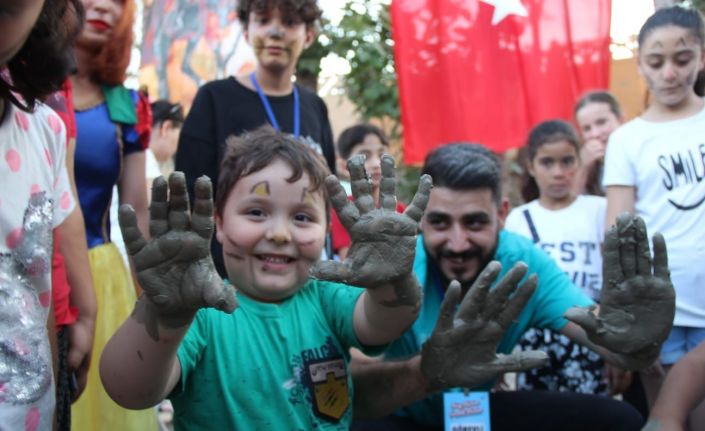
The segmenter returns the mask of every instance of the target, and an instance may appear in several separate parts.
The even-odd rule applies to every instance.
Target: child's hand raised
[[[119,211],[119,220],[126,247],[133,260],[139,282],[144,292],[137,303],[133,316],[145,324],[148,332],[155,340],[159,340],[159,325],[172,328],[182,327],[190,323],[199,308],[212,307],[231,313],[237,305],[233,287],[225,285],[216,272],[210,253],[210,243],[214,229],[212,189],[210,180],[205,176],[196,180],[194,214],[190,214],[184,174],[176,171],[169,178],[169,199],[167,199],[167,182],[162,176],[153,181],[152,200],[150,207],[150,241],[146,241],[139,229],[134,211],[129,205],[123,205]]]
[[[421,296],[412,272],[415,253],[418,224],[427,204],[432,184],[431,176],[425,175],[421,177],[416,195],[403,214],[396,213],[394,159],[386,154],[382,158],[382,177],[380,185],[380,208],[376,207],[375,200],[371,193],[371,185],[364,168],[364,158],[360,156],[353,157],[348,163],[351,179],[354,203],[347,199],[347,195],[335,176],[329,176],[325,181],[333,204],[343,225],[349,233],[353,242],[345,262],[324,261],[317,264],[313,270],[314,277],[341,282],[371,289],[393,285],[396,292],[396,305],[417,305]]]

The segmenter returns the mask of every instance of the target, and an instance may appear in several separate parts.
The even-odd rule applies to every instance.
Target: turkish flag
[[[479,142],[498,152],[523,145],[532,126],[542,120],[559,118],[571,120],[574,102],[587,90],[608,88],[610,55],[609,44],[611,0],[394,0],[391,5],[392,26],[404,137],[404,154],[406,164],[420,164],[430,150],[445,143],[464,141]]]

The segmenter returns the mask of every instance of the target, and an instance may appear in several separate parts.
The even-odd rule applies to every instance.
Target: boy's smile
[[[279,159],[275,159],[272,163],[263,169],[240,179],[230,191],[222,215],[216,216],[217,238],[223,245],[224,259],[229,278],[239,291],[255,299],[268,302],[278,302],[294,294],[309,279],[309,269],[319,258],[324,245],[327,222],[325,204],[321,191],[311,192],[309,177],[305,174],[295,182],[288,181],[292,174],[291,166]]]

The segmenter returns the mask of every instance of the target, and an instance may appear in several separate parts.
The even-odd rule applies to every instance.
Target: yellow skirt
[[[110,243],[95,247],[89,250],[89,257],[98,310],[96,322],[95,335],[87,386],[77,402],[72,405],[71,431],[117,430],[124,431],[158,430],[156,410],[152,408],[138,411],[130,410],[118,406],[105,391],[99,376],[99,361],[104,347],[110,338],[132,312],[136,299],[135,289],[129,272],[116,246]]]

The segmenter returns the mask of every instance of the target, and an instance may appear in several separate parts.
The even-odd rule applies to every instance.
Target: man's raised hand
[[[536,288],[537,278],[531,275],[517,290],[517,285],[527,271],[526,264],[518,263],[502,278],[493,290],[491,286],[501,272],[501,264],[492,261],[481,273],[473,285],[461,300],[462,294],[460,284],[456,281],[451,282],[441,306],[440,315],[433,333],[423,346],[421,357],[421,370],[428,382],[430,392],[453,387],[469,388],[488,382],[503,372],[520,371],[548,364],[548,357],[544,352],[536,351],[519,352],[508,355],[497,354],[496,349],[506,330],[521,312]]]

